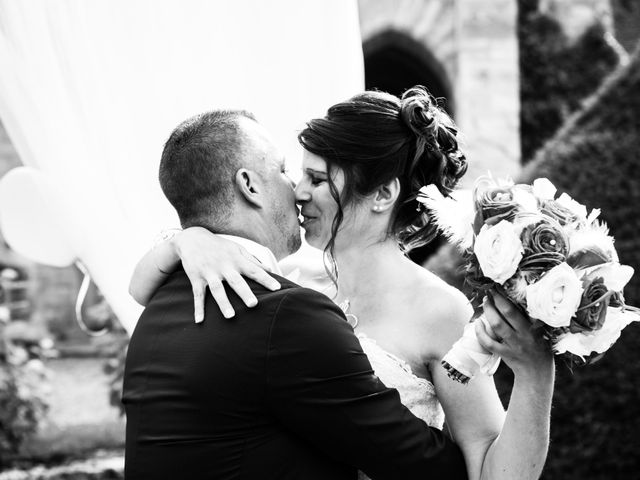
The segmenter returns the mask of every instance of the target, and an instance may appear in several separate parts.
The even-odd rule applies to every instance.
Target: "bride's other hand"
[[[223,314],[227,318],[232,318],[235,314],[224,288],[223,282],[227,283],[248,307],[256,306],[258,301],[243,276],[251,279],[271,290],[279,290],[280,283],[267,273],[258,261],[241,246],[234,242],[217,236],[202,227],[189,227],[174,237],[172,241],[177,254],[180,258],[184,269],[192,285],[194,298],[194,313],[196,324],[204,320],[204,308],[207,285],[215,301]]]
[[[488,293],[483,303],[484,319],[476,323],[476,333],[479,343],[489,351],[500,356],[517,376],[546,376],[549,370],[553,371],[553,354],[543,338],[540,329],[534,329],[529,320],[516,305],[499,293]]]

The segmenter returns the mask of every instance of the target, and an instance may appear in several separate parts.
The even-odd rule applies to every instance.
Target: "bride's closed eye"
[[[305,170],[305,175],[313,186],[317,186],[321,184],[327,180],[326,173],[312,170]]]
[[[326,181],[326,178],[322,178],[313,176],[310,179],[310,181],[313,186],[317,186],[321,184]]]

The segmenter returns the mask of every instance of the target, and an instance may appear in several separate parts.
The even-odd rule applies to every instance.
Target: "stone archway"
[[[363,43],[363,49],[365,65],[365,84],[367,89],[378,89],[400,96],[406,89],[416,85],[425,85],[435,98],[444,98],[442,105],[453,116],[455,109],[455,101],[452,84],[444,68],[437,58],[422,44],[405,34],[394,30],[387,30],[376,35]]]
[[[389,74],[408,79],[399,83],[389,81],[386,88],[394,93],[416,83],[426,83],[436,95],[447,97],[447,108],[464,134],[464,144],[469,160],[469,171],[461,183],[463,187],[470,188],[476,178],[489,170],[498,177],[517,174],[520,167],[518,47],[516,32],[517,3],[513,0],[358,0],[361,32],[366,66],[367,86],[384,87],[370,78]],[[376,73],[375,65],[388,65],[387,72]],[[413,64],[424,66],[423,71],[411,73]],[[441,84],[444,94],[435,92],[436,84]],[[396,63],[387,62],[388,57],[396,57]]]

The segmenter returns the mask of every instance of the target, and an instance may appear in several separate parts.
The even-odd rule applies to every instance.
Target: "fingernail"
[[[195,319],[195,323],[198,324],[203,322],[204,318],[202,317],[196,317]]]
[[[251,308],[256,306],[258,302],[257,303],[257,299],[252,299],[248,301],[247,306]]]
[[[223,313],[224,317],[227,318],[232,318],[234,316],[235,312],[232,310],[225,310]]]
[[[281,287],[282,286],[278,283],[277,282],[270,284],[269,289],[273,291],[279,290]]]

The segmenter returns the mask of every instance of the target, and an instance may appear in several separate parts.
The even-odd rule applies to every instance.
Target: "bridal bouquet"
[[[541,328],[555,353],[564,357],[572,364],[583,364],[595,361],[617,341],[623,328],[632,322],[640,320],[640,310],[624,305],[623,289],[634,273],[632,267],[620,264],[614,244],[606,226],[598,220],[599,209],[590,211],[565,193],[556,198],[556,187],[546,178],[535,180],[532,185],[516,184],[509,180],[497,181],[488,176],[479,178],[470,198],[454,197],[444,198],[434,184],[422,188],[417,200],[426,207],[442,231],[464,251],[467,281],[478,298],[494,287],[499,289],[526,312],[536,328]],[[500,360],[482,348],[475,337],[475,330],[471,323],[442,361],[451,378],[466,384],[478,371],[492,375]]]

